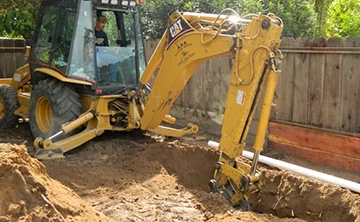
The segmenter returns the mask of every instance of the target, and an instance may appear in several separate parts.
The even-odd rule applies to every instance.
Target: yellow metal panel
[[[29,106],[30,98],[30,94],[28,93],[19,93],[18,96],[18,98],[20,106],[15,112],[15,114],[24,118],[28,118]]]
[[[0,78],[0,84],[5,84],[10,85],[12,80],[12,78]]]
[[[144,115],[141,121],[141,126],[143,130],[156,128],[161,122],[192,75],[197,67],[203,62],[212,58],[230,53],[229,49],[234,45],[233,39],[226,36],[220,36],[215,40],[209,44],[203,44],[201,41],[202,33],[198,32],[191,32],[183,36],[180,41],[174,43],[172,47],[168,48],[164,53],[162,63],[153,86],[145,108]],[[154,64],[148,63],[151,67]]]
[[[30,68],[29,64],[25,64],[25,65],[17,69],[14,74],[12,83],[10,84],[16,89],[17,89],[25,84],[31,79]]]
[[[252,22],[246,27],[245,32],[247,36],[240,36],[242,44],[241,45],[242,49],[238,50],[232,71],[228,93],[222,131],[222,135],[219,147],[224,153],[231,158],[235,158],[241,155],[244,145],[239,147],[238,143],[245,144],[246,136],[251,123],[253,114],[255,110],[263,84],[267,79],[269,70],[265,65],[270,60],[270,52],[273,52],[278,46],[282,28],[273,24],[267,29],[262,29],[261,25],[263,20],[268,18],[265,16],[260,16],[257,18],[253,18]]]
[[[92,85],[92,83],[84,81],[72,79],[68,78],[64,76],[58,72],[54,70],[47,68],[39,68],[35,70],[35,72],[39,72],[50,75],[51,76],[63,82],[65,82],[77,84],[88,85]]]
[[[80,100],[82,107],[82,113],[83,113],[89,110],[93,101],[94,100],[96,100],[90,95],[80,94]]]
[[[51,140],[45,140],[43,145],[45,150],[51,150],[59,148],[61,149],[63,153],[64,153],[77,147],[94,138],[100,134],[99,132],[98,134],[98,129],[86,129],[80,133],[54,143],[53,144]]]

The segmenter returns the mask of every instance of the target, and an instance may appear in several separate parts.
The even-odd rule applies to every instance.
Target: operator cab
[[[55,0],[42,2],[30,57],[30,65],[32,73],[32,80],[35,83],[45,77],[41,74],[33,73],[34,69],[43,67],[50,68],[56,71],[67,78],[81,80],[92,83],[92,87],[78,86],[77,91],[81,93],[111,94],[118,93],[126,89],[135,87],[139,84],[139,79],[145,69],[145,62],[143,42],[139,12],[139,7],[136,1],[129,0],[125,1],[115,0]],[[106,18],[106,24],[103,31],[106,33],[109,44],[107,46],[95,44],[100,40],[95,38],[95,28],[97,19],[100,15]]]

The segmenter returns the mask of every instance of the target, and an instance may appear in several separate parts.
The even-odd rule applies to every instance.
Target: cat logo
[[[170,34],[172,38],[173,38],[183,30],[183,27],[181,23],[181,19],[178,19],[169,29]]]
[[[193,30],[186,21],[185,21],[181,18],[179,18],[179,19],[170,26],[169,25],[168,32],[168,44],[167,49],[169,49],[169,48],[173,43],[175,41],[183,35],[189,32],[193,31]]]

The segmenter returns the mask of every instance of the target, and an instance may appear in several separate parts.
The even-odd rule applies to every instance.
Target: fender
[[[47,75],[51,76],[63,82],[71,83],[75,84],[86,85],[92,85],[92,83],[80,80],[79,80],[68,78],[64,76],[58,72],[49,68],[38,68],[35,70],[35,74],[37,72],[43,73]]]

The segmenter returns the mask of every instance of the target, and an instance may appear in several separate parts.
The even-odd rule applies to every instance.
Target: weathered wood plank
[[[220,58],[219,59],[219,64],[220,64],[217,68],[218,77],[220,81],[220,87],[218,103],[214,105],[219,107],[215,109],[219,109],[220,113],[224,113],[225,111],[227,97],[229,88],[231,73],[231,68],[230,70],[232,60],[231,60],[230,56],[224,56]]]
[[[319,127],[323,127],[323,111],[324,89],[324,84],[325,66],[326,58],[325,54],[310,54],[309,57],[310,62],[309,67],[309,85],[308,98],[309,102],[308,107],[309,107],[308,112],[308,124]],[[318,42],[322,42],[321,39],[314,39],[312,43],[315,48],[322,45],[318,45]]]
[[[145,53],[146,61],[148,62],[150,59],[158,44],[160,40],[147,40],[149,41],[145,41],[144,45],[145,49]]]
[[[284,59],[281,65],[281,72],[278,83],[274,99],[274,103],[277,105],[272,109],[272,119],[287,121],[292,121],[292,108],[294,88],[294,83],[293,79],[294,75],[294,54],[290,53],[284,53]],[[291,38],[284,38],[281,44],[281,47],[289,47],[292,45],[294,40]]]
[[[360,159],[360,138],[344,134],[339,134],[338,132],[326,131],[320,128],[312,127],[308,127],[305,125],[299,125],[287,124],[276,122],[270,122],[269,127],[269,139],[276,142],[293,145],[297,147],[304,147],[312,149],[324,151],[336,154]]]
[[[326,57],[325,73],[324,86],[324,103],[323,110],[324,108],[323,117],[323,126],[330,129],[339,130],[340,128],[340,123],[339,119],[340,119],[341,108],[340,104],[341,100],[341,82],[342,80],[341,75],[342,59],[342,55],[338,54],[327,54]],[[328,40],[328,47],[338,47],[342,46],[342,40],[334,38]]]
[[[202,75],[203,79],[203,95],[204,95],[203,99],[202,110],[207,111],[211,111],[211,107],[213,102],[214,95],[213,90],[213,79],[212,77],[214,76],[213,69],[214,60],[208,60],[210,61],[206,61],[203,65],[203,71]]]
[[[354,163],[360,164],[360,138],[328,130],[323,130],[319,128],[291,124],[287,124],[276,122],[269,122],[269,139],[273,144],[272,149],[290,154],[296,156],[308,159],[308,160],[328,165],[338,165],[342,168],[350,170],[360,170],[360,165],[354,168]],[[335,158],[331,156],[337,156]]]
[[[191,87],[190,82],[191,84],[191,79],[190,79],[185,86],[180,94],[178,100],[179,100],[179,104],[178,102],[177,104],[185,108],[189,108],[190,106],[190,101],[192,96],[191,93]]]
[[[212,87],[213,95],[210,111],[214,112],[218,114],[222,112],[223,111],[223,107],[221,101],[225,99],[221,96],[223,96],[221,93],[221,85],[222,79],[224,74],[220,72],[219,68],[222,64],[223,60],[223,58],[215,58],[212,63]]]
[[[24,48],[23,50],[18,50],[14,51],[15,62],[14,66],[15,65],[13,72],[10,75],[12,76],[16,69],[17,69],[24,64],[25,58],[25,45],[25,41],[21,39],[17,39],[15,40],[14,41],[14,47],[23,48]]]
[[[341,112],[339,122],[340,120],[340,130],[346,132],[357,132],[357,120],[359,111],[360,89],[360,77],[359,73],[360,67],[360,59],[358,56],[350,55],[342,55],[342,78],[341,87],[342,91],[341,98]],[[344,41],[344,47],[352,47],[356,43],[360,46],[360,39],[351,38]]]
[[[308,54],[300,53],[296,53],[294,56],[294,61],[295,65],[294,72],[294,97],[292,105],[293,105],[292,112],[292,122],[307,124],[308,122],[308,102],[309,80],[309,67],[310,59],[309,61],[310,56]],[[308,40],[304,38],[296,39],[295,45],[296,47],[304,46]]]
[[[189,98],[184,98],[188,100],[188,107],[194,109],[199,109],[200,104],[202,100],[202,97],[201,99],[203,89],[201,72],[202,70],[202,66],[201,66],[197,68],[191,77],[189,81],[190,90],[189,88],[190,95]]]
[[[6,54],[8,58],[7,59],[7,65],[5,70],[5,74],[8,78],[11,74],[12,76],[13,71],[16,69],[15,64],[15,51],[13,50],[6,50]],[[4,46],[7,47],[14,47],[14,40],[10,39],[6,39],[4,43],[5,43]]]
[[[354,158],[338,155],[317,150],[310,149],[302,147],[296,147],[289,145],[269,141],[269,146],[272,149],[282,153],[288,154],[302,158],[306,159],[312,162],[322,164],[328,166],[332,166],[339,169],[343,169],[355,172],[360,172],[360,160]]]

